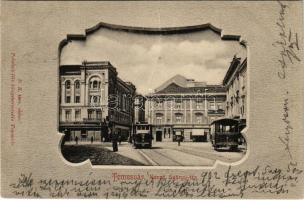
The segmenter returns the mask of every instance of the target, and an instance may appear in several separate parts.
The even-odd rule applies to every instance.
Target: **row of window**
[[[246,85],[246,76],[244,75],[240,75],[240,78],[235,79],[230,86],[227,92],[228,92],[228,96],[242,89],[243,90],[245,89]]]
[[[184,116],[181,114],[177,114],[179,115],[175,115],[175,119],[174,123],[183,123],[184,121]],[[195,117],[195,121],[198,125],[199,124],[203,123],[203,115],[196,115]],[[162,116],[156,116],[156,124],[163,124],[164,122],[164,117]],[[167,123],[170,123],[170,119],[167,119]]]
[[[65,120],[67,121],[71,121],[72,119],[72,110],[65,110]],[[75,121],[77,121],[81,120],[81,111],[82,110],[78,109],[76,110],[75,111]]]
[[[226,112],[236,116],[239,115],[243,117],[245,117],[246,112],[245,111],[245,102],[246,102],[245,98],[242,98],[242,102],[240,103],[236,103],[235,101],[227,102],[227,105]]]
[[[101,86],[101,82],[99,78],[92,78],[89,83],[89,88],[92,89],[99,89]],[[71,81],[69,80],[68,79],[65,83],[65,89],[67,90],[71,89]],[[80,89],[80,81],[78,80],[74,82],[74,88],[76,89]]]
[[[127,94],[123,94],[121,95],[117,95],[118,99],[117,97],[116,101],[118,108],[122,108],[120,109],[124,111],[129,111],[131,103],[131,100]]]
[[[65,89],[68,89],[66,90],[71,89],[71,81],[67,80],[65,83]],[[74,85],[75,89],[80,89],[80,80],[79,82],[78,80],[74,82]]]
[[[101,110],[99,110],[89,109],[88,112],[88,119],[102,119],[102,114]]]
[[[101,101],[101,96],[99,95],[93,95],[89,96],[89,101],[91,105],[95,105],[97,104],[99,105]],[[80,96],[78,95],[76,95],[74,101],[74,103],[80,103]],[[65,99],[65,103],[71,103],[71,96],[66,96]]]
[[[129,99],[125,96],[127,95],[122,95],[122,97],[115,100],[115,106],[122,109],[123,111],[127,111],[131,103]],[[100,95],[90,95],[89,97],[89,101],[90,105],[100,105],[100,104],[102,100]],[[74,99],[74,103],[80,103],[80,95],[78,94],[77,93]],[[71,103],[71,97],[70,95],[66,95],[65,98],[65,103]]]
[[[211,110],[222,109],[223,109],[223,105],[222,104],[218,104],[213,102],[209,102],[210,108]],[[175,103],[174,107],[172,106],[173,109],[182,109],[185,107],[181,105],[183,104],[181,103]],[[161,109],[164,108],[164,104],[160,102],[159,102],[155,104],[155,108],[157,109]],[[205,107],[206,106],[202,103],[196,103],[196,104],[195,108],[198,109],[204,109]],[[170,105],[169,103],[168,108],[170,109],[172,104]]]
[[[89,88],[92,89],[100,89],[101,83],[100,81],[94,80],[95,81],[91,81],[89,84]]]
[[[91,119],[102,119],[102,114],[101,110],[95,110],[91,109],[89,110],[88,111],[88,117],[89,121]],[[72,121],[72,110],[70,109],[66,110],[65,111],[65,120],[68,121]],[[80,121],[81,119],[81,110],[79,109],[74,110],[75,114],[74,112],[75,119],[73,120],[77,121]]]
[[[65,103],[71,103],[71,95],[70,97],[69,95],[65,97]],[[74,103],[80,103],[80,96],[78,95],[76,95],[74,101]]]

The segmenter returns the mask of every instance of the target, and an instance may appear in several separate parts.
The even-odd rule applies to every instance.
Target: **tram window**
[[[224,126],[224,132],[229,132],[231,128],[230,126]]]
[[[214,127],[216,132],[220,132],[220,124],[215,124]]]

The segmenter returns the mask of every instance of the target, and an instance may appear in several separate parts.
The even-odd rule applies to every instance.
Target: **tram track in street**
[[[142,156],[150,163],[154,166],[184,166],[183,164],[158,151],[154,149],[140,149],[139,151]]]
[[[175,148],[169,148],[175,150],[192,155],[202,157],[203,154],[205,157],[206,158],[215,160],[219,160],[221,161],[230,163],[235,162],[240,160],[242,158],[228,158],[223,155],[219,155],[222,153],[220,152],[212,152],[203,150],[199,150],[199,151],[192,148],[185,148],[181,149]]]

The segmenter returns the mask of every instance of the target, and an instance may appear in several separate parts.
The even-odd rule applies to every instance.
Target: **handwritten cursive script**
[[[293,128],[289,119],[289,99],[287,98],[284,99],[283,108],[283,116],[282,121],[283,121],[285,125],[284,130],[284,136],[279,136],[280,141],[284,144],[285,148],[285,149],[288,153],[289,156],[291,160],[293,159],[292,154],[290,148],[290,136],[292,133]],[[288,95],[288,91],[287,90],[286,95]]]
[[[301,61],[298,55],[300,48],[299,49],[298,34],[293,32],[292,31],[290,27],[289,29],[285,19],[287,12],[288,6],[279,0],[278,3],[280,7],[279,13],[279,17],[276,23],[280,31],[279,32],[279,40],[275,41],[272,46],[278,47],[280,48],[279,52],[280,54],[280,58],[278,61],[280,64],[280,69],[278,73],[278,77],[281,79],[285,79],[286,77],[286,70],[288,66],[288,61],[292,64],[296,61]]]
[[[153,196],[160,198],[232,198],[243,197],[247,194],[254,193],[267,194],[281,194],[288,193],[290,188],[296,186],[300,176],[304,171],[299,169],[296,163],[291,162],[288,166],[279,168],[268,165],[263,167],[259,165],[246,170],[234,170],[230,165],[224,173],[220,173],[213,171],[202,171],[200,176],[195,179],[174,179],[170,178],[152,179],[140,173],[145,178],[138,180],[112,180],[89,178],[86,180],[66,179],[46,178],[34,179],[32,173],[28,174],[21,174],[15,183],[10,184],[13,194],[18,197],[39,197],[68,198],[113,198],[117,199],[124,198],[147,198]]]

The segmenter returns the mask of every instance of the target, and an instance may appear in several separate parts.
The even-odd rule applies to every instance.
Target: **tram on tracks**
[[[238,149],[238,145],[241,144],[244,139],[241,133],[241,130],[245,127],[243,122],[241,120],[229,118],[224,118],[213,121],[210,126],[211,130],[210,131],[210,135],[213,148],[216,150],[223,147],[227,147],[231,150],[235,150]]]
[[[135,148],[144,147],[148,148],[152,148],[152,142],[153,138],[152,133],[152,125],[147,123],[137,123],[133,125],[133,136],[132,134],[133,141],[133,145]]]

